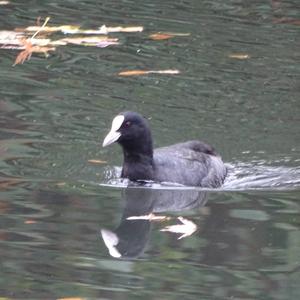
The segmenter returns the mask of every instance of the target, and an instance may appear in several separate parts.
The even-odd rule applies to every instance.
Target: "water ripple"
[[[283,190],[300,189],[300,167],[276,166],[272,166],[267,164],[262,161],[249,162],[251,163],[241,162],[227,164],[228,170],[228,174],[223,186],[223,187],[216,190],[275,190]],[[104,179],[101,185],[105,186],[109,186],[122,188],[127,187],[130,182],[128,180],[119,178],[121,171],[121,167],[106,167],[104,173]],[[146,187],[157,189],[185,189],[190,188],[194,189],[196,187],[187,187],[179,184],[165,183],[157,184],[159,183],[147,182]]]
[[[300,187],[300,167],[274,166],[267,165],[262,162],[256,162],[248,163],[242,162],[234,163],[229,165],[229,171],[228,176],[224,184],[224,188],[230,190],[238,190],[261,189],[265,190],[274,189],[296,189]]]

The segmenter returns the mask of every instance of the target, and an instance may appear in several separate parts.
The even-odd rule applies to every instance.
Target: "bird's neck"
[[[140,180],[153,180],[154,176],[154,170],[155,168],[153,158],[153,152],[152,143],[148,141],[143,143],[135,144],[131,146],[130,143],[126,143],[126,146],[123,145],[124,161],[122,170],[121,177],[128,178],[133,181]]]
[[[153,152],[152,143],[146,142],[142,143],[138,144],[140,145],[134,144],[135,145],[130,145],[130,143],[126,144],[126,146],[123,146],[124,162],[131,163],[140,163],[140,162],[152,164],[153,162]]]

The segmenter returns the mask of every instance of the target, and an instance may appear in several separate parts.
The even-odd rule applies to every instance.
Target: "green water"
[[[117,33],[111,35],[120,39],[120,45],[105,48],[68,45],[60,47],[47,58],[40,54],[33,54],[31,59],[23,64],[12,67],[18,51],[0,48],[0,151],[1,155],[0,242],[0,297],[11,299],[52,299],[78,297],[85,299],[234,299],[297,299],[300,295],[300,205],[300,141],[299,128],[300,122],[299,6],[297,1],[244,2],[238,1],[89,1],[12,1],[7,5],[0,5],[0,31],[34,25],[38,16],[51,16],[49,25],[63,25],[76,24],[88,29],[102,26],[144,26],[143,33]],[[143,190],[129,190],[115,177],[123,160],[118,145],[103,149],[101,144],[115,114],[124,110],[138,111],[149,118],[156,147],[190,139],[200,139],[214,145],[231,170],[222,190],[208,191],[157,186]],[[193,222],[198,229],[189,236],[178,240],[181,234],[161,231],[167,226],[179,224],[179,215]],[[148,70],[179,69],[180,75],[117,76],[120,71],[137,69]],[[121,242],[116,250],[122,257],[117,259],[104,243],[101,233],[103,229],[116,234]],[[191,34],[160,41],[150,40],[149,35],[160,31]],[[161,221],[126,220],[127,216],[147,214],[151,212],[169,218]],[[91,163],[91,159],[107,161],[104,165]],[[234,54],[249,55],[243,59],[233,58]]]

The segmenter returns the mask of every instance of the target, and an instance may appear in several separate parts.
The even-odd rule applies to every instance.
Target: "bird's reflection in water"
[[[121,258],[136,258],[142,254],[149,238],[151,225],[150,219],[139,219],[138,216],[145,216],[152,213],[173,212],[188,210],[203,206],[207,203],[207,193],[204,191],[190,189],[190,190],[177,189],[173,190],[154,189],[142,187],[129,187],[124,190],[123,195],[125,205],[120,225],[113,231],[102,229],[101,234],[104,242],[111,256]],[[135,216],[129,220],[128,218]]]

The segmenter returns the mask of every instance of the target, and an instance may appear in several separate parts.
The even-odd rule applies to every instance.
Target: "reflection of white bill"
[[[113,257],[119,258],[122,256],[119,252],[116,247],[118,245],[119,241],[119,239],[115,233],[109,230],[105,229],[101,229],[101,234],[104,242],[109,251],[110,255]]]

